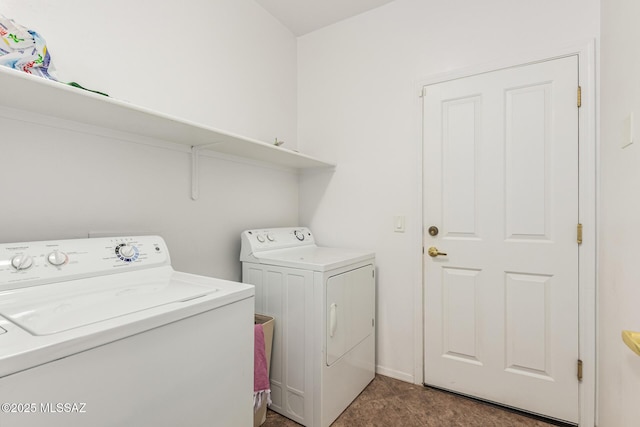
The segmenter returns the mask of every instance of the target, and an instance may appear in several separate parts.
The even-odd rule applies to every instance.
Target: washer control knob
[[[260,243],[264,243],[265,241],[265,237],[262,235],[258,234],[256,237],[257,239]]]
[[[52,265],[56,266],[60,266],[68,262],[68,255],[63,252],[56,250],[52,251],[47,257],[48,262]]]
[[[267,239],[272,242],[275,241],[275,237],[271,234],[269,234],[271,233],[267,234]]]
[[[124,245],[119,247],[119,253],[123,256],[129,258],[133,257],[135,254],[135,247],[130,245]]]
[[[11,261],[12,266],[17,270],[27,270],[33,266],[33,257],[26,254],[20,254],[22,255],[17,255],[12,258]]]
[[[304,241],[305,237],[303,232],[299,230],[295,230],[294,233],[295,237],[300,241]]]

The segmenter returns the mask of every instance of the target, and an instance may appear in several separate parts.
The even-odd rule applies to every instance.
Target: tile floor
[[[432,427],[516,427],[547,427],[551,424],[469,399],[441,391],[411,384],[377,374],[372,382],[340,416],[331,427],[384,427]],[[268,411],[266,421],[262,427],[298,427],[298,424],[272,411]]]

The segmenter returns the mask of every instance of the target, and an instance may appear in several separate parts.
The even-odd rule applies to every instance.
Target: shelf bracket
[[[202,147],[196,146],[192,146],[191,149],[191,196],[192,200],[196,201],[199,197],[199,153]]]
[[[218,144],[214,143],[212,144],[203,145],[195,146],[191,146],[191,197],[193,201],[198,200],[199,196],[199,159],[200,151],[208,148]]]

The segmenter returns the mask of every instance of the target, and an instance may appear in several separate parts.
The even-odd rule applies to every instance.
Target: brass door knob
[[[441,252],[435,247],[430,247],[428,250],[428,252],[429,256],[434,257],[436,257],[440,255],[445,256],[448,254]]]
[[[622,336],[623,340],[628,347],[635,353],[640,356],[640,332],[634,332],[627,330],[622,330]]]

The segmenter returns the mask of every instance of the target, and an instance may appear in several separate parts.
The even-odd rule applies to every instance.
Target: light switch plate
[[[405,216],[403,215],[397,215],[399,216],[394,216],[394,232],[398,232],[402,233],[405,232]]]

